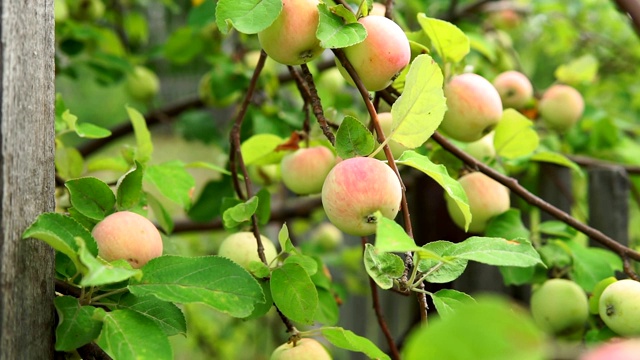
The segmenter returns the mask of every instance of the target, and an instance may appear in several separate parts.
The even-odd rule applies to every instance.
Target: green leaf
[[[166,336],[172,336],[178,334],[186,334],[187,329],[185,317],[181,309],[173,303],[161,300],[152,295],[139,297],[127,292],[118,301],[116,305],[116,309],[125,309],[136,312],[146,317],[156,323],[163,331]]]
[[[171,346],[167,337],[157,324],[153,321],[137,312],[124,309],[105,313],[103,320],[103,327],[100,336],[96,342],[108,355],[114,359],[153,359],[160,360],[165,359],[169,360],[173,359],[173,354]]]
[[[162,203],[155,198],[152,194],[146,192],[146,200],[161,228],[168,234],[172,233],[174,226],[173,219],[171,215],[162,204]]]
[[[290,240],[288,228],[285,222],[283,224],[278,236],[280,247],[283,251],[289,253],[293,253],[291,254],[297,253],[297,251]]]
[[[101,220],[113,211],[116,200],[114,193],[106,183],[94,177],[83,178],[68,180],[65,184],[70,194],[70,202],[75,209],[86,217],[96,220]]]
[[[242,33],[249,34],[255,34],[269,27],[276,19],[282,10],[283,5],[281,0],[221,0],[217,2],[216,13],[216,22],[221,32],[226,35],[232,27]]]
[[[615,271],[622,271],[622,260],[612,252],[601,248],[589,247],[583,246],[575,241],[572,240],[564,242],[572,250],[573,264],[570,273],[571,278],[583,288],[587,292],[592,292],[596,284],[600,281],[608,277],[615,276]]]
[[[243,318],[244,320],[248,320],[257,318],[261,317],[267,313],[273,306],[273,300],[271,294],[270,285],[268,280],[262,279],[257,279],[258,282],[261,287],[263,293],[265,297],[265,303],[259,303],[261,302],[256,303],[253,312],[247,317]]]
[[[135,166],[120,178],[117,183],[117,201],[116,205],[119,211],[132,209],[133,208],[140,203],[143,194],[142,183],[144,173],[141,164],[135,161]]]
[[[383,352],[372,342],[368,339],[357,335],[351,331],[338,327],[329,327],[327,328],[321,328],[322,335],[332,344],[337,347],[340,348],[355,352],[360,352],[372,359],[389,360],[389,356]]]
[[[278,307],[281,312],[291,320],[305,324],[312,324],[319,305],[318,293],[315,286],[306,271],[299,264],[285,264],[279,268],[275,269],[272,273],[270,284],[271,292],[274,302]]]
[[[75,129],[77,135],[82,138],[92,139],[96,139],[105,138],[111,136],[111,131],[107,129],[101,127],[90,123],[77,123]]]
[[[502,275],[504,284],[508,286],[513,285],[517,286],[532,283],[536,272],[536,267],[512,267],[514,266],[506,267],[503,266],[499,268],[501,275]]]
[[[322,288],[318,288],[319,306],[315,315],[314,318],[317,322],[330,326],[338,323],[339,319],[340,310],[336,301],[335,295],[330,291],[326,289]]]
[[[83,277],[79,284],[84,287],[97,286],[121,282],[135,276],[139,278],[142,274],[139,269],[132,269],[129,263],[124,260],[115,261],[111,264],[107,262],[99,260],[90,253],[81,238],[77,238],[79,248],[78,253],[80,262],[87,268],[83,272]]]
[[[573,228],[565,223],[561,221],[555,220],[551,220],[540,223],[538,230],[541,234],[543,234],[557,238],[572,239],[577,235],[577,231]]]
[[[55,157],[55,165],[57,174],[63,179],[70,179],[80,177],[84,170],[84,160],[80,152],[75,148],[60,146],[56,148]]]
[[[336,149],[337,155],[343,159],[346,159],[359,156],[365,156],[371,153],[375,149],[376,142],[370,131],[359,121],[355,118],[350,116],[346,116],[340,126],[336,134]]]
[[[444,189],[446,194],[453,199],[460,210],[463,214],[465,219],[465,230],[471,222],[471,215],[468,203],[468,199],[464,190],[458,181],[450,177],[445,166],[440,164],[435,164],[426,156],[419,154],[414,151],[405,151],[401,157],[395,162],[412,167],[426,174],[434,180]]]
[[[98,250],[95,241],[88,230],[75,220],[70,217],[56,213],[42,213],[36,220],[23,234],[23,238],[33,238],[41,240],[47,243],[57,251],[64,254],[70,258],[78,269],[82,267],[77,254],[79,247],[76,241],[76,237],[82,238],[90,252],[97,257]]]
[[[439,55],[446,61],[456,63],[460,62],[470,51],[470,43],[469,39],[458,27],[451,23],[446,21],[428,17],[422,12],[417,15],[418,22],[431,41],[434,48]]]
[[[527,312],[511,302],[505,299],[494,297],[478,297],[475,302],[463,303],[456,307],[454,312],[429,322],[429,326],[418,327],[408,335],[401,357],[405,360],[444,359],[455,360],[459,359],[490,360],[508,359],[529,360],[539,360],[548,358],[545,336]]]
[[[296,264],[302,267],[307,273],[310,276],[314,275],[318,270],[318,265],[315,259],[309,256],[299,254],[289,256],[285,259],[284,264]]]
[[[255,213],[258,219],[259,225],[265,225],[269,223],[271,212],[271,194],[266,188],[262,188],[256,195],[258,199],[258,206]]]
[[[382,252],[403,252],[421,250],[415,243],[414,239],[412,239],[400,225],[393,220],[385,218],[380,212],[376,212],[374,215],[378,220],[376,226],[376,235],[375,246],[377,251]]]
[[[451,289],[442,289],[433,294],[432,297],[435,306],[439,316],[442,318],[446,318],[451,316],[461,305],[475,301],[472,297],[467,294],[466,293]]]
[[[567,158],[563,155],[558,153],[546,151],[541,151],[543,152],[538,152],[531,157],[532,161],[544,162],[551,163],[567,167],[573,170],[581,176],[585,176],[583,172],[579,165]]]
[[[590,54],[586,54],[576,59],[571,60],[569,63],[561,65],[555,70],[554,75],[559,82],[575,86],[584,83],[590,83],[594,82],[598,73],[599,62],[597,58]]]
[[[191,194],[195,187],[195,181],[192,175],[186,171],[184,164],[180,161],[171,161],[156,165],[152,165],[147,168],[144,175],[144,179],[148,181],[156,187],[163,196],[186,209],[190,208],[191,202]]]
[[[225,197],[230,196],[234,193],[231,177],[225,176],[219,181],[211,181],[206,184],[199,197],[189,210],[188,214],[191,219],[196,222],[206,222],[212,220],[216,217],[221,215],[221,207],[222,203],[221,199]]]
[[[285,141],[278,136],[271,134],[257,134],[244,141],[241,146],[241,151],[245,165],[247,166],[252,165],[263,165],[279,163],[282,158],[285,154],[285,152],[276,152],[275,149]]]
[[[81,306],[77,298],[70,296],[60,296],[53,299],[59,320],[56,329],[56,338],[55,349],[58,351],[70,352],[77,348],[89,343],[99,336],[102,326],[102,322],[94,319],[94,313],[99,312],[105,313],[103,309],[98,308],[91,306]]]
[[[348,11],[343,11],[347,9],[342,5],[334,6],[330,8],[325,4],[321,2],[318,6],[320,16],[319,23],[316,35],[320,42],[321,47],[327,49],[342,48],[354,45],[363,41],[367,37],[367,32],[363,25],[356,22],[352,12]],[[349,18],[347,22],[339,15],[343,14]]]
[[[525,267],[532,266],[543,263],[538,253],[528,240],[520,238],[509,240],[501,238],[477,237],[471,237],[459,243],[446,255],[479,262],[491,265],[502,266],[512,266]]]
[[[447,108],[443,90],[443,76],[440,69],[429,55],[419,55],[414,59],[409,68],[403,93],[393,105],[391,110],[393,121],[391,132],[387,138],[392,139],[408,148],[415,148],[421,146],[435,131],[442,121]]]
[[[205,46],[205,42],[201,34],[201,29],[189,26],[183,26],[172,31],[166,40],[163,47],[163,54],[170,62],[181,65],[187,64],[204,51]]]
[[[219,166],[208,162],[202,161],[195,161],[187,164],[185,164],[185,168],[189,168],[206,169],[210,170],[226,175],[231,175],[231,172],[222,167]]]
[[[398,279],[403,275],[404,269],[404,262],[400,257],[392,253],[380,252],[372,245],[367,243],[365,246],[364,259],[365,268],[370,277],[383,289],[389,289],[393,287],[394,279]]]
[[[539,138],[537,133],[533,127],[533,122],[517,111],[513,109],[506,109],[503,113],[502,117],[495,129],[494,141],[494,145],[497,155],[507,159],[513,159],[531,154],[538,146],[539,142]]]
[[[134,108],[127,106],[126,109],[134,130],[137,145],[136,158],[140,163],[145,164],[150,160],[153,150],[153,145],[151,139],[151,135],[148,129],[145,118],[136,110]]]
[[[487,237],[518,238],[530,238],[530,231],[525,226],[522,221],[520,210],[512,208],[495,217],[489,222],[484,234]]]
[[[181,303],[201,302],[210,306],[217,310],[228,314],[234,317],[245,317],[251,314],[256,303],[261,303],[265,301],[264,296],[258,283],[245,269],[226,258],[217,256],[194,257],[162,256],[149,261],[142,269],[144,275],[140,281],[132,280],[128,288],[133,294],[138,296],[153,295],[162,300]]]
[[[223,214],[223,221],[225,228],[230,229],[234,228],[243,223],[249,221],[258,208],[259,201],[258,197],[254,196],[247,201],[238,204],[225,210]]]
[[[428,274],[425,279],[427,282],[434,283],[445,283],[450,282],[458,278],[463,273],[469,260],[456,258],[445,258],[437,259],[429,258],[423,259],[421,256],[418,265],[418,270],[422,273]],[[455,245],[456,244],[446,241],[439,240],[425,244],[423,247],[424,249],[441,256],[446,253],[451,252]]]

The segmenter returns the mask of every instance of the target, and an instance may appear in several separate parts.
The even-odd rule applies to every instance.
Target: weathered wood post
[[[601,231],[624,245],[629,245],[629,209],[630,187],[629,179],[625,170],[622,166],[593,166],[588,169],[588,179],[589,225]],[[591,239],[590,246],[602,246]]]
[[[0,268],[0,359],[53,359],[54,306],[54,251],[43,242],[32,240],[21,240],[21,234],[41,212],[54,210],[54,91],[54,0],[37,1],[33,0],[18,1],[2,0],[0,11],[0,74],[1,78],[0,105]]]

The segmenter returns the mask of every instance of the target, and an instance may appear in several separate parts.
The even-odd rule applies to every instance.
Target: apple
[[[503,29],[507,30],[516,28],[520,23],[522,19],[519,13],[512,9],[503,9],[498,11],[492,12],[489,16],[489,20],[495,27],[499,29]]]
[[[393,120],[390,112],[385,112],[381,113],[378,113],[378,120],[383,132],[386,138],[391,135],[392,125]],[[388,145],[393,155],[394,159],[398,159],[404,151],[408,150],[410,149],[406,147],[393,140],[389,140]],[[383,150],[377,153],[375,157],[381,160],[386,160],[386,156]]]
[[[496,153],[496,150],[493,142],[495,133],[493,131],[483,137],[479,140],[469,143],[468,142],[464,149],[467,153],[479,161],[486,161],[495,157]]]
[[[595,315],[599,314],[599,305],[601,296],[605,289],[610,285],[616,282],[617,280],[615,277],[611,276],[600,281],[595,285],[589,297],[589,307],[590,313]]]
[[[583,113],[585,104],[581,94],[574,88],[570,86],[561,84],[555,84],[546,90],[539,102],[538,107],[539,112],[544,124],[551,129],[560,132],[564,132],[571,128],[581,117]]]
[[[276,348],[272,354],[269,360],[331,360],[332,358],[322,344],[316,340],[311,338],[302,338],[296,342],[294,347],[293,342],[283,344]]]
[[[274,60],[285,65],[299,65],[311,61],[319,56],[324,50],[316,36],[316,32],[319,22],[318,0],[282,0],[283,6],[281,13],[269,27],[258,33],[258,38],[261,46],[268,55]]]
[[[572,333],[584,327],[589,315],[587,295],[580,286],[570,280],[557,278],[548,280],[545,282],[533,292],[530,303],[532,315],[535,321],[541,329],[549,333],[562,335]]]
[[[503,109],[499,93],[493,85],[482,76],[471,73],[465,73],[454,77],[445,85],[444,90],[448,108],[439,129],[455,140],[466,142],[472,142],[478,140],[493,130],[501,118]]]
[[[386,7],[384,4],[376,2],[375,1],[372,5],[372,7],[369,13],[370,16],[385,16],[386,11]]]
[[[327,175],[336,163],[336,158],[333,152],[326,147],[322,146],[316,146],[308,148],[301,148],[284,156],[280,163],[282,180],[286,187],[293,192],[300,195],[316,194],[321,192],[324,181]]]
[[[466,193],[472,218],[468,231],[474,233],[480,233],[484,232],[489,221],[494,217],[508,210],[510,206],[509,189],[481,172],[473,172],[459,178],[458,181]],[[447,209],[453,222],[462,229],[464,229],[464,216],[452,198],[445,194]]]
[[[330,221],[339,229],[348,234],[356,236],[367,236],[376,232],[376,219],[374,213],[379,210],[384,217],[393,219],[399,211],[402,194],[401,184],[395,172],[386,164],[376,159],[365,157],[354,157],[339,162],[328,174],[322,188],[322,201],[323,207]]]
[[[523,74],[517,71],[507,71],[500,74],[494,79],[493,84],[500,96],[504,108],[508,108],[521,109],[530,102],[533,97],[533,87],[529,79]]]
[[[127,90],[131,95],[134,98],[141,101],[150,101],[158,92],[160,87],[160,83],[159,79],[155,73],[149,69],[143,66],[135,66],[132,73],[127,76],[126,85]]]
[[[323,222],[315,228],[311,235],[311,241],[316,244],[322,249],[326,251],[330,251],[334,250],[340,246],[343,242],[343,233],[334,225],[329,222]]]
[[[140,268],[152,259],[162,255],[163,247],[161,235],[153,223],[144,216],[128,211],[120,211],[107,216],[92,229],[92,236],[96,241],[98,248],[98,255],[105,260],[110,262],[116,260],[124,259],[134,268]]]
[[[640,358],[640,339],[614,339],[598,346],[588,351],[579,358],[579,360],[636,360]]]
[[[225,257],[237,263],[246,269],[249,269],[249,264],[253,261],[262,262],[258,254],[256,238],[252,232],[239,232],[230,235],[223,240],[218,250],[218,255]],[[273,242],[265,236],[261,235],[261,240],[264,250],[265,257],[268,263],[271,263],[278,255],[278,253]]]
[[[265,165],[252,165],[248,166],[248,173],[250,177],[253,181],[259,185],[264,186],[269,186],[280,182],[282,177],[279,164],[269,164]]]
[[[342,49],[346,57],[357,73],[365,88],[369,91],[377,91],[382,90],[389,86],[405,66],[409,64],[411,53],[408,39],[401,27],[386,17],[372,15],[360,18],[358,22],[363,25],[367,32],[367,36],[363,42]],[[336,57],[337,67],[348,82],[354,86],[353,81]]]
[[[640,282],[629,279],[625,279],[613,283],[604,289],[600,298],[599,307],[599,313],[602,320],[608,327],[619,335],[632,337],[640,335],[640,300]]]

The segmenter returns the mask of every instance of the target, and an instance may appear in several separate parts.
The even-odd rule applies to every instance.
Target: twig
[[[311,72],[306,64],[302,64],[301,67],[305,82],[306,87],[309,92],[308,94],[312,109],[324,134],[332,145],[335,145],[335,136],[331,131],[325,118],[323,108],[314,83]]]
[[[634,29],[640,37],[640,3],[635,0],[614,0],[618,7],[624,11],[631,19],[633,23]]]
[[[624,168],[628,174],[636,175],[640,175],[640,166],[626,165],[603,160],[579,155],[566,155],[569,159],[579,165],[584,167],[597,166],[615,166]]]
[[[81,358],[85,360],[112,360],[112,358],[97,345],[92,342],[85,345],[77,349],[76,349]]]

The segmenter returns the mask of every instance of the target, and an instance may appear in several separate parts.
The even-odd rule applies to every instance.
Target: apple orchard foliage
[[[228,0],[195,2],[189,12],[189,27],[177,29],[165,42],[160,55],[175,64],[190,64],[200,55],[212,64],[212,70],[202,76],[198,90],[204,103],[214,106],[240,105],[254,74],[256,50],[262,48],[269,56],[256,83],[264,103],[251,103],[238,136],[242,142],[231,165],[202,161],[157,161],[161,148],[140,111],[158,93],[158,77],[143,62],[153,54],[135,54],[150,37],[142,11],[129,11],[123,19],[127,47],[95,20],[111,21],[101,0],[56,1],[59,72],[67,77],[92,68],[101,84],[124,84],[135,104],[125,108],[136,138],[113,156],[86,160],[69,137],[70,133],[85,139],[109,139],[112,132],[75,115],[60,95],[56,104],[56,168],[64,186],[58,199],[59,212],[41,214],[23,234],[46,242],[56,250],[56,278],[64,284],[54,302],[60,319],[56,331],[56,351],[71,352],[93,342],[114,359],[173,359],[174,351],[170,337],[207,335],[215,351],[223,351],[212,331],[236,325],[227,319],[241,319],[255,328],[273,327],[277,340],[269,339],[270,346],[259,349],[263,358],[277,347],[271,359],[300,359],[296,351],[316,360],[340,349],[380,360],[396,356],[385,345],[339,326],[341,301],[349,298],[351,289],[333,280],[327,264],[348,276],[352,269],[364,269],[355,282],[366,284],[371,278],[376,287],[431,298],[438,319],[410,330],[400,353],[404,359],[544,359],[549,357],[548,337],[561,338],[567,325],[576,337],[595,345],[617,335],[638,335],[640,309],[627,299],[638,292],[638,281],[611,279],[622,267],[622,260],[608,250],[587,247],[573,229],[557,221],[535,222],[530,230],[521,221],[521,210],[510,204],[508,190],[479,172],[460,176],[461,164],[430,139],[440,129],[475,156],[505,174],[515,174],[542,161],[581,170],[554,146],[556,130],[571,139],[576,136],[575,124],[586,110],[583,98],[577,90],[544,92],[538,107],[525,74],[501,87],[489,78],[463,71],[464,66],[478,63],[477,72],[496,75],[509,59],[490,48],[504,45],[495,31],[481,38],[477,33],[402,6],[398,22],[368,14],[370,3],[355,4],[354,11],[333,3],[302,0]],[[415,223],[422,221],[418,212],[405,217],[401,204],[404,190],[381,144],[388,145],[403,180],[408,173],[423,173],[442,187],[450,215],[458,226],[476,234],[459,243],[442,239],[418,247],[404,221],[395,221],[396,214]],[[363,246],[354,248],[357,258],[336,261],[345,245],[339,240],[307,240],[296,224],[269,225],[274,210],[285,194],[278,185],[280,178],[293,192],[322,198],[321,224],[309,237],[320,237],[320,227],[333,226],[321,236],[341,237],[343,233],[369,237]],[[533,313],[500,297],[474,297],[454,289],[427,291],[423,285],[450,283],[463,274],[470,260],[499,267],[505,285],[534,284]],[[226,239],[213,251],[179,251],[175,207],[196,223],[219,219]],[[335,136],[335,146],[310,119],[319,106],[299,100],[314,96],[277,82],[278,73],[287,70],[273,60],[310,73]],[[390,84],[397,92],[389,103],[376,102],[382,132],[370,130],[366,99],[355,95],[354,81],[333,51],[343,51],[367,91],[380,91]],[[556,80],[572,84],[594,80],[593,58],[584,57],[558,67]],[[218,129],[185,125],[211,122],[210,115],[184,112],[184,137],[202,140]],[[207,171],[218,176],[197,194],[193,170]],[[221,315],[202,329],[202,313],[192,314],[198,303]],[[563,303],[580,306],[579,314],[566,321],[555,317]],[[150,250],[143,254],[139,223],[155,236]],[[568,277],[560,282],[563,302],[554,303],[550,277]],[[145,221],[107,226],[112,218],[134,213]],[[246,53],[245,63],[232,61],[228,48],[233,41]],[[248,197],[244,187],[245,167],[256,191]],[[320,72],[314,65],[323,59],[337,66]],[[479,181],[475,191],[466,183],[476,178],[488,179],[494,188]],[[161,243],[147,221],[152,218],[163,233]],[[264,250],[261,261],[254,230],[259,230]],[[543,120],[535,122],[523,114],[539,111]],[[283,345],[289,335],[299,346]],[[219,136],[229,150],[229,136]],[[604,121],[591,126],[608,130]],[[619,319],[619,308],[631,314]],[[247,344],[235,344],[241,355]],[[493,61],[477,61],[478,53]],[[91,59],[86,65],[78,51]],[[110,180],[104,171],[117,175]]]

